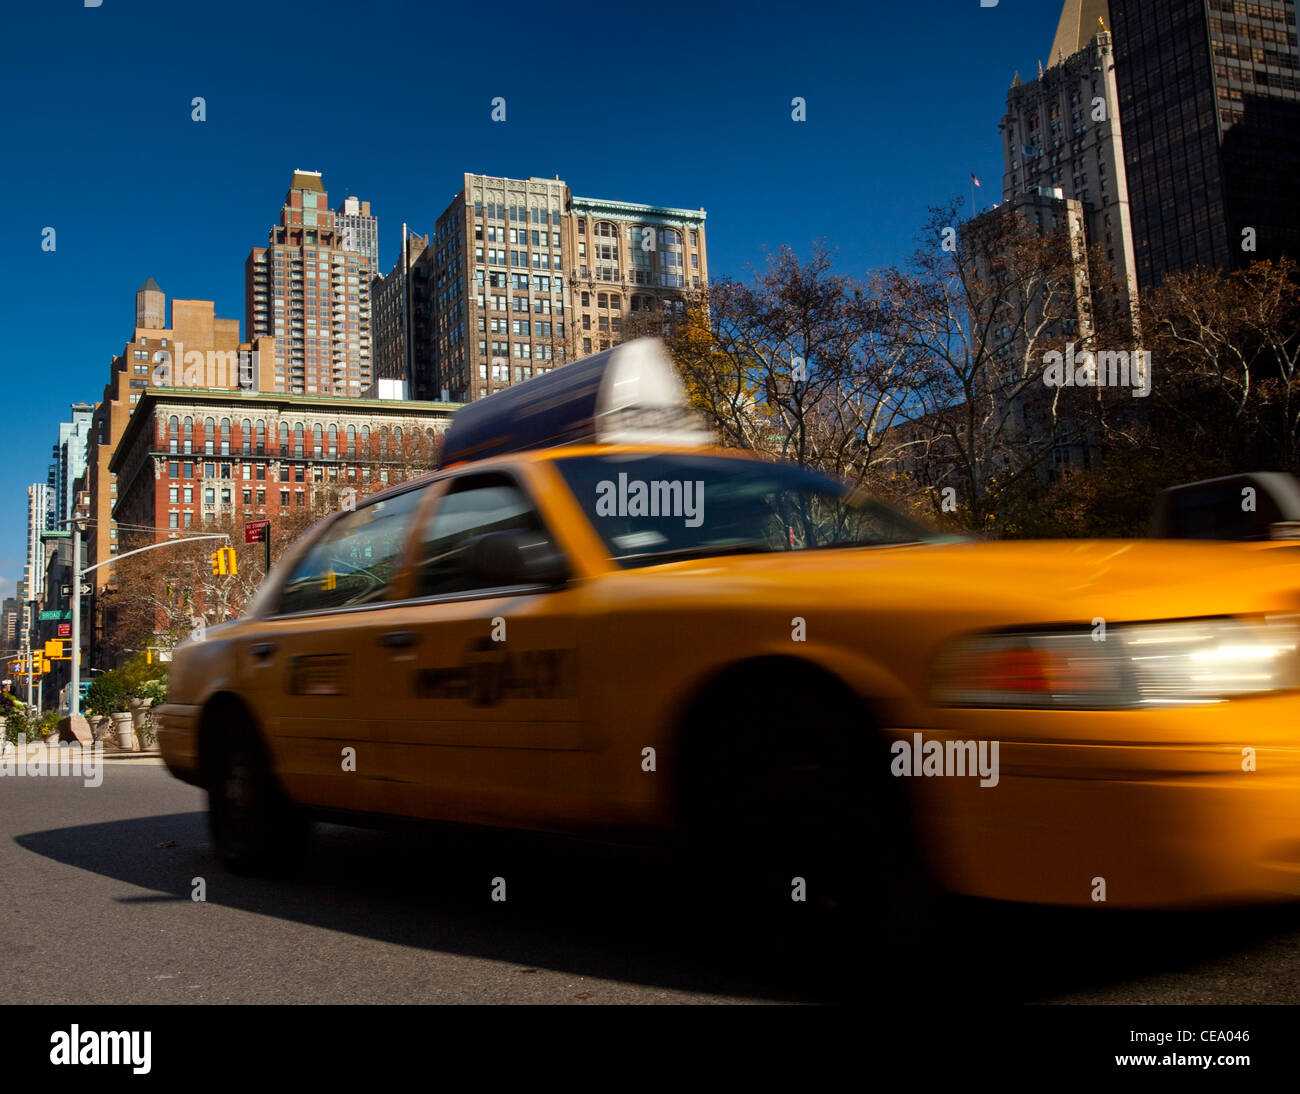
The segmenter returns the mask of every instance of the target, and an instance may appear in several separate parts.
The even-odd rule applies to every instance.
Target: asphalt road
[[[107,763],[103,785],[93,789],[72,778],[0,778],[0,999],[12,1004],[329,1003],[658,1003],[809,1002],[894,998],[1063,1003],[1300,1003],[1300,907],[1190,914],[1059,911],[955,900],[945,905],[930,932],[900,948],[893,939],[866,939],[852,963],[791,947],[769,924],[717,920],[679,876],[642,856],[530,837],[433,831],[381,833],[319,825],[315,849],[300,873],[288,880],[243,879],[224,872],[210,853],[203,792],[175,781],[156,760],[125,758]],[[492,878],[506,878],[506,902],[491,900]],[[191,899],[196,877],[206,884],[206,901]]]

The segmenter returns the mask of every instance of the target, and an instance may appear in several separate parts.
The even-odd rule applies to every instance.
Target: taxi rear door
[[[402,815],[481,823],[542,824],[580,809],[587,732],[584,720],[584,667],[587,656],[580,624],[586,593],[579,587],[556,583],[500,585],[475,568],[474,542],[491,533],[526,532],[553,541],[525,484],[507,471],[465,472],[445,481],[416,529],[405,600],[378,617],[365,618],[356,647],[378,689],[385,736],[385,783],[391,810]]]

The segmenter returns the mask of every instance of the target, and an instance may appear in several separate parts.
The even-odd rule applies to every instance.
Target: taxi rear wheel
[[[280,873],[291,869],[301,857],[309,834],[310,824],[283,795],[275,781],[265,751],[253,730],[242,722],[232,725],[211,764],[208,789],[210,829],[217,855],[231,872],[256,875]]]

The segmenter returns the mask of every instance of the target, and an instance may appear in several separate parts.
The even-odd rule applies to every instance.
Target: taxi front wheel
[[[238,874],[264,875],[287,872],[302,858],[311,825],[282,794],[272,775],[266,754],[253,730],[244,725],[233,726],[212,766],[209,788],[209,821],[216,854],[227,868]]]

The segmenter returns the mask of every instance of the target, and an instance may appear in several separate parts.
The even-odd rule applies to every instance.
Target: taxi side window
[[[416,596],[430,596],[473,591],[482,587],[482,582],[467,566],[467,546],[477,537],[489,532],[516,530],[542,532],[545,528],[532,501],[509,476],[497,474],[462,477],[453,484],[421,531],[417,556]]]
[[[281,589],[279,613],[318,611],[376,601],[383,598],[390,584],[415,513],[425,493],[423,489],[414,489],[382,500],[363,505],[337,519],[299,561]]]

